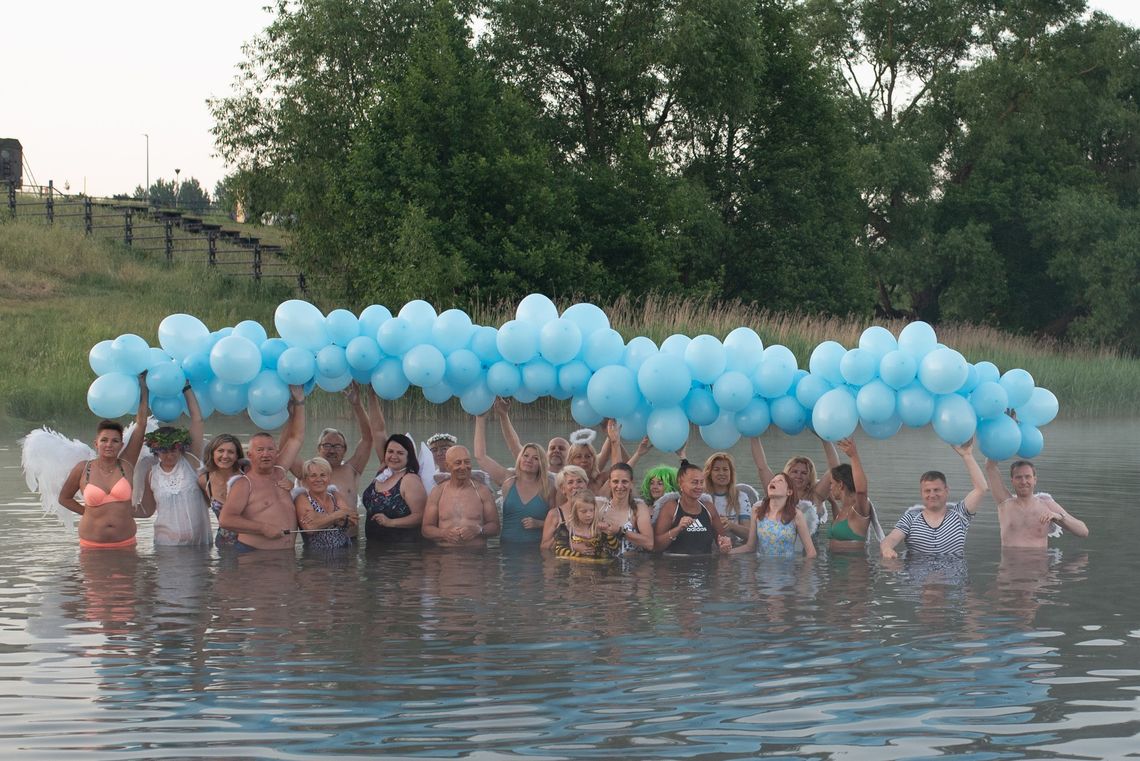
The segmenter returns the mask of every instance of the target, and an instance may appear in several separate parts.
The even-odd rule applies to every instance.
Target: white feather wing
[[[65,508],[58,502],[58,497],[70,472],[78,462],[95,458],[95,452],[90,446],[76,439],[71,439],[47,427],[32,431],[20,440],[22,452],[21,463],[28,489],[39,494],[45,513],[55,514],[69,529],[74,526],[76,514]]]

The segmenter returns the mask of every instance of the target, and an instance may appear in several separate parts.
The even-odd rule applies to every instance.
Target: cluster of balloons
[[[971,365],[959,353],[938,343],[934,330],[922,321],[906,325],[897,338],[882,326],[867,328],[855,349],[827,340],[812,351],[808,370],[799,369],[794,353],[782,345],[766,346],[751,328],[739,327],[725,337],[672,335],[659,346],[641,335],[626,342],[597,305],[578,302],[561,313],[548,297],[532,293],[519,303],[515,317],[497,328],[475,324],[465,312],[453,308],[439,313],[426,301],[409,301],[394,317],[386,307],[372,304],[357,315],[339,308],[326,315],[310,303],[294,299],[278,306],[273,320],[279,337],[270,337],[261,325],[250,320],[213,332],[191,314],[171,314],[158,328],[159,349],[133,333],[99,343],[90,351],[90,365],[98,376],[88,391],[88,405],[97,416],[118,417],[138,407],[138,375],[145,370],[154,416],[167,422],[184,413],[183,386],[189,382],[205,415],[246,413],[261,428],[277,428],[288,418],[289,384],[338,392],[354,381],[370,384],[382,399],[398,399],[414,385],[434,404],[457,396],[466,413],[483,414],[499,395],[528,403],[545,396],[569,401],[573,418],[586,427],[614,417],[629,441],[648,435],[655,447],[669,452],[683,446],[694,423],[709,447],[727,450],[743,436],[759,436],[773,425],[793,436],[809,427],[826,440],[844,439],[860,427],[871,437],[886,438],[907,427],[931,426],[947,442],[960,445],[976,434],[984,455],[998,459],[1035,456],[1044,444],[1039,428],[1057,416],[1057,398],[1019,368],[1002,374],[989,361]]]

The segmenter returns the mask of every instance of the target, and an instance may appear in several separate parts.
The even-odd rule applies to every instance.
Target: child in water
[[[597,506],[595,494],[588,489],[580,489],[572,494],[564,520],[555,535],[554,551],[559,557],[570,558],[607,559],[615,556],[619,547],[618,537],[599,532],[597,524]]]

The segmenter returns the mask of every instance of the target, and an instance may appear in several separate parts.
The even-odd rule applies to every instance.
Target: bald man
[[[431,491],[424,514],[422,526],[422,535],[443,547],[484,547],[488,537],[497,536],[500,531],[500,521],[492,493],[485,485],[472,480],[472,458],[466,447],[454,446],[447,450],[446,464],[451,477]]]

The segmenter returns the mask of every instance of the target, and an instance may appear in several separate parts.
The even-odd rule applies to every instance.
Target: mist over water
[[[19,468],[18,431],[0,431],[0,499],[8,525],[0,538],[0,746],[18,758],[272,758],[333,757],[736,758],[748,756],[831,759],[1123,757],[1136,749],[1140,686],[1140,618],[1134,586],[1140,429],[1134,422],[1060,421],[1048,425],[1038,485],[1090,525],[1091,538],[1062,537],[1048,553],[1000,551],[994,505],[988,498],[972,525],[965,559],[885,565],[876,558],[822,556],[813,561],[742,557],[701,559],[645,557],[606,566],[577,564],[526,551],[446,552],[429,548],[366,549],[339,557],[219,557],[214,550],[152,547],[150,521],[141,521],[138,552],[84,552],[26,490]],[[932,467],[946,471],[953,496],[963,495],[969,481],[957,456],[927,430],[860,444],[874,501],[888,530],[903,508],[918,501],[917,474]],[[814,437],[773,434],[764,440],[770,464],[776,469],[793,453],[823,461]],[[424,436],[442,428],[470,441],[472,422],[466,418],[420,426],[394,419],[388,428]],[[742,481],[757,484],[746,441],[733,450]],[[568,432],[515,420],[524,441]],[[492,423],[491,453],[504,464],[508,458]],[[637,469],[676,459],[655,451]],[[88,420],[65,432],[89,439]],[[702,462],[709,451],[694,443],[689,459]]]

